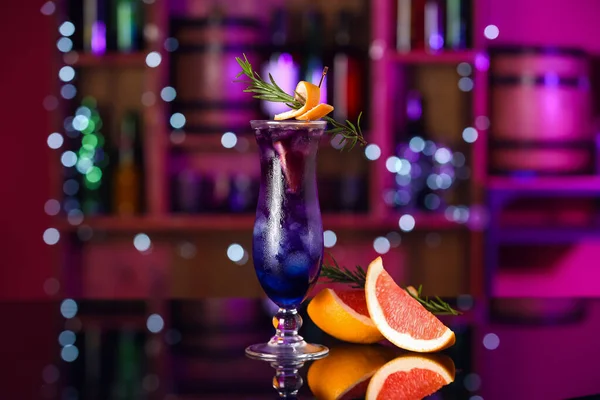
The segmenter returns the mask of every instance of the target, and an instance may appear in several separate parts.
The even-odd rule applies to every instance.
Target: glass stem
[[[275,336],[272,337],[269,344],[274,345],[301,345],[305,344],[304,339],[298,333],[298,332],[302,325],[302,319],[295,308],[293,309],[288,309],[280,308],[276,314],[275,317],[278,323]]]

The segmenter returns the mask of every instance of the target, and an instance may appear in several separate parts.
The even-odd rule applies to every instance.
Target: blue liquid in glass
[[[271,126],[256,129],[256,139],[259,146],[261,169],[261,184],[253,234],[253,260],[257,276],[265,293],[281,308],[298,308],[318,279],[323,255],[323,240],[322,223],[316,183],[316,157],[320,138],[323,133],[322,129],[304,127],[300,124],[288,124],[283,127]]]

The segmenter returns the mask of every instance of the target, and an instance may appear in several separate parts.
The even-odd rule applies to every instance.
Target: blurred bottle
[[[363,89],[361,85],[365,76],[362,63],[356,54],[356,50],[352,44],[352,35],[353,15],[345,10],[343,10],[338,14],[335,35],[335,43],[336,49],[333,61],[333,94],[334,118],[342,121],[348,119],[355,122],[361,110],[364,110],[364,102]]]
[[[430,52],[436,52],[442,50],[444,47],[444,31],[445,9],[443,0],[427,0],[425,4],[424,18],[425,30],[425,48]]]
[[[306,40],[306,47],[303,55],[302,80],[318,85],[321,79],[324,66],[323,55],[323,16],[315,10],[311,10],[304,14],[304,29]],[[327,77],[325,77],[321,85],[321,95],[320,102],[327,103]]]
[[[470,32],[471,28],[470,23],[471,5],[469,0],[447,0],[446,9],[446,37],[445,44],[447,49],[455,50],[468,48],[470,45]]]
[[[413,0],[411,7],[411,28],[410,32],[411,36],[411,49],[415,50],[421,50],[425,49],[425,0]]]
[[[203,179],[197,171],[191,168],[185,168],[178,173],[175,179],[175,194],[174,198],[175,210],[177,212],[190,213],[197,213],[201,211],[203,207],[202,198],[202,185]]]
[[[278,8],[273,12],[271,22],[270,51],[270,55],[267,61],[261,68],[262,75],[266,80],[270,73],[280,87],[287,93],[293,93],[299,80],[299,66],[293,55],[289,52],[288,27],[288,16],[286,12],[283,8]],[[289,107],[282,103],[268,102],[264,100],[261,104],[263,110],[270,118],[275,114],[287,111]]]
[[[411,6],[412,0],[398,0],[397,3],[396,40],[396,48],[398,51],[407,52],[411,50],[411,29],[412,25],[411,16]]]
[[[236,213],[250,212],[256,207],[257,195],[254,190],[253,181],[250,176],[243,173],[232,175],[231,180],[231,186],[229,196],[229,211]]]
[[[109,7],[108,0],[83,0],[83,49],[94,54],[103,54],[106,52],[107,44],[107,24],[109,13]]]
[[[414,209],[418,207],[423,196],[422,192],[427,189],[426,178],[429,174],[431,169],[423,153],[426,141],[424,103],[421,93],[415,90],[411,90],[407,93],[405,101],[404,126],[397,138],[399,143],[397,147],[397,156],[400,161],[396,168],[396,191],[391,201],[396,208],[409,209]]]
[[[107,151],[110,147],[110,141],[102,132],[107,125],[107,114],[102,107],[98,106],[96,100],[90,97],[82,99],[81,107],[77,109],[74,121],[79,121],[77,124],[81,130],[81,146],[77,149],[78,157],[76,169],[81,175],[81,189],[80,193],[81,209],[85,215],[95,215],[109,212],[110,204],[110,186],[107,181],[108,172],[111,166]]]
[[[111,399],[118,400],[133,400],[142,398],[142,351],[139,344],[136,340],[136,335],[134,331],[125,329],[119,333],[119,338],[117,350],[117,358],[115,368],[115,378],[112,387]]]
[[[130,52],[142,49],[142,34],[141,29],[143,17],[142,16],[143,7],[141,2],[137,0],[111,0],[115,3],[112,10],[113,18],[112,25],[109,29],[115,35],[114,42],[115,40],[114,49],[123,52]]]
[[[139,117],[137,112],[127,112],[121,120],[118,153],[118,163],[116,167],[114,178],[113,203],[116,214],[121,215],[132,215],[141,213],[141,190],[142,186],[141,181],[142,176],[141,167],[141,141],[139,125]]]

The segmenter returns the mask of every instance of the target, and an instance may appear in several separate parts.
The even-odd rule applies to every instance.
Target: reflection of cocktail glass
[[[297,310],[318,279],[323,253],[323,234],[316,180],[316,157],[320,139],[323,134],[326,123],[322,121],[304,122],[251,121],[259,148],[261,171],[261,183],[253,235],[253,262],[258,279],[267,296],[280,307],[276,315],[278,322],[276,333],[268,343],[253,345],[245,350],[250,357],[271,360],[283,359],[292,360],[306,360],[324,357],[329,352],[325,346],[306,343],[298,333],[302,320]]]

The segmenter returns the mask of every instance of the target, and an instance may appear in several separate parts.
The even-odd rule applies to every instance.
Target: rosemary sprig
[[[461,313],[451,307],[448,303],[444,302],[441,298],[437,296],[433,299],[429,299],[429,297],[422,297],[422,285],[419,285],[419,287],[416,291],[412,286],[405,288],[408,293],[415,299],[420,303],[429,311],[437,315],[460,315]]]
[[[328,280],[324,283],[344,283],[349,284],[351,288],[364,289],[366,281],[366,271],[360,266],[356,265],[356,271],[352,271],[345,267],[340,267],[335,258],[331,257],[334,265],[323,264],[320,276]],[[460,315],[461,313],[453,308],[447,303],[437,296],[433,299],[426,297],[422,297],[422,284],[417,290],[410,286],[404,289],[409,294],[429,311],[434,314],[439,315]]]
[[[334,265],[329,265],[323,264],[322,267],[320,276],[326,279],[331,283],[343,283],[350,284],[352,288],[364,289],[366,278],[366,271],[359,265],[356,266],[356,271],[350,271],[348,268],[339,266],[335,258],[331,257]]]
[[[296,93],[300,100],[287,93],[277,85],[270,73],[268,77],[270,82],[266,82],[252,67],[245,54],[242,55],[245,58],[235,57],[242,70],[236,76],[235,82],[245,83],[247,86],[244,92],[254,94],[254,98],[267,101],[284,103],[289,107],[293,109],[298,109],[302,107],[304,103],[302,96]],[[323,118],[333,127],[325,132],[332,135],[340,134],[344,139],[342,150],[348,146],[351,150],[358,142],[361,146],[366,144],[360,125],[361,113],[358,118],[356,125],[347,120],[343,123],[337,121],[332,118],[327,116]],[[237,79],[244,75],[248,79]]]

